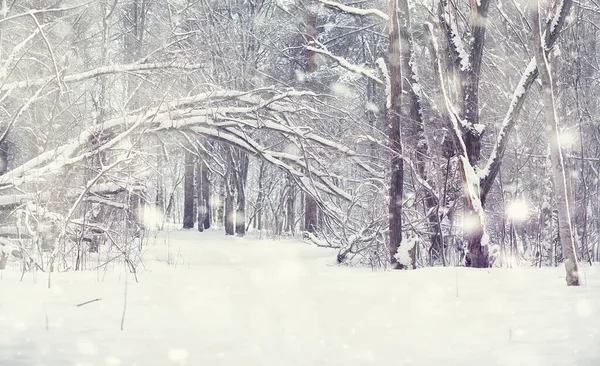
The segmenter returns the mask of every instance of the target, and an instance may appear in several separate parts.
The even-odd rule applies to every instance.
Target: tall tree
[[[481,158],[481,143],[485,130],[485,126],[479,122],[479,86],[486,32],[487,13],[489,8],[490,0],[470,1],[469,40],[465,45],[455,24],[457,16],[447,0],[440,0],[438,8],[438,19],[443,31],[452,62],[452,68],[451,75],[455,81],[449,86],[459,88],[451,95],[457,95],[458,112],[450,111],[453,124],[450,129],[453,133],[456,144],[467,159],[460,159],[459,164],[464,189],[465,215],[469,224],[466,231],[468,251],[466,255],[466,265],[472,267],[489,267],[487,243],[482,244],[482,239],[485,232],[484,217],[479,211],[484,201],[479,186],[473,193],[473,174],[478,168],[478,164]]]
[[[426,214],[430,235],[432,259],[443,258],[442,232],[437,209],[438,199],[431,187],[433,185],[428,173],[428,161],[430,157],[429,144],[425,132],[420,93],[421,88],[414,68],[415,62],[413,50],[413,42],[411,32],[411,19],[408,0],[399,0],[398,4],[399,30],[401,49],[402,94],[408,96],[406,106],[403,112],[403,124],[414,138],[415,142],[415,167],[424,191],[424,209]],[[413,268],[416,268],[415,247],[410,252]]]
[[[539,2],[535,0],[531,5],[534,48],[536,63],[542,85],[542,100],[544,104],[544,111],[548,141],[550,148],[552,174],[554,186],[554,193],[558,211],[559,237],[562,246],[567,286],[579,286],[579,276],[571,223],[564,163],[561,148],[552,81],[548,61],[544,47],[542,30],[540,25]]]
[[[391,154],[390,158],[391,176],[389,194],[389,247],[391,266],[398,269],[404,266],[398,262],[396,255],[402,243],[402,226],[404,177],[403,148],[400,130],[403,115],[402,108],[402,57],[401,52],[402,46],[400,36],[400,24],[398,4],[398,0],[389,0],[389,41],[388,50],[389,92],[387,104],[388,132],[388,141]]]
[[[304,203],[304,228],[307,232],[314,233],[318,231],[318,207],[316,199],[309,193],[305,191],[304,198],[305,198]],[[315,0],[308,0],[305,12],[305,30],[308,43],[315,43],[317,36],[317,4]],[[314,73],[318,68],[317,57],[316,53],[310,50],[306,50],[307,60],[307,73]]]

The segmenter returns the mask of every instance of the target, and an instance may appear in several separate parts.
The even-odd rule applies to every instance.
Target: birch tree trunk
[[[558,132],[558,123],[556,114],[552,83],[548,62],[542,41],[542,37],[539,13],[539,4],[536,0],[531,6],[535,57],[540,79],[542,83],[542,95],[544,106],[544,112],[550,149],[552,174],[554,186],[554,193],[557,205],[558,213],[559,236],[563,251],[564,262],[566,273],[566,281],[568,286],[578,286],[579,282],[578,269],[574,246],[568,201],[567,187],[564,166]]]

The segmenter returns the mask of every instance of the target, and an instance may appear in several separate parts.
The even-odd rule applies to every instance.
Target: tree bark
[[[542,37],[539,13],[539,4],[536,0],[532,6],[532,19],[535,57],[540,79],[542,83],[542,95],[544,106],[544,113],[550,149],[552,172],[554,187],[554,191],[558,212],[558,220],[560,241],[562,246],[566,276],[566,281],[568,286],[579,286],[579,279],[577,261],[571,226],[566,179],[558,131],[558,123],[555,108],[552,81],[548,62],[542,41]]]
[[[423,120],[421,101],[418,92],[420,88],[414,68],[411,66],[414,64],[413,55],[413,43],[410,29],[411,23],[409,9],[408,0],[399,0],[399,33],[401,46],[402,88],[402,94],[408,96],[408,111],[403,113],[405,124],[409,126],[410,135],[416,139],[415,154],[415,160],[416,170],[421,180],[433,186],[427,174],[427,160],[429,156],[429,146],[425,132],[425,128]],[[439,223],[438,212],[437,207],[438,201],[435,195],[431,192],[424,190],[425,197],[423,201],[428,223],[431,234],[430,236],[432,256],[437,259],[441,258],[443,249],[441,227]],[[410,252],[413,268],[416,268],[416,245]]]
[[[212,215],[211,210],[211,185],[210,178],[211,174],[207,164],[206,165],[206,160],[203,160],[202,173],[202,192],[205,205],[206,212],[204,216],[203,225],[204,223],[204,229],[209,229],[211,226]]]
[[[462,45],[462,40],[456,28],[452,26],[451,11],[447,0],[440,0],[438,12],[438,18],[444,32],[447,45],[453,59],[453,73],[458,76],[459,98],[460,116],[452,115],[453,111],[448,111],[449,119],[452,123],[451,130],[461,154],[468,159],[460,159],[460,168],[463,187],[470,187],[463,189],[463,199],[465,203],[465,216],[469,222],[469,228],[465,230],[468,250],[465,262],[466,266],[480,268],[489,266],[488,249],[482,242],[485,230],[482,212],[483,203],[478,181],[476,190],[477,198],[472,195],[474,190],[471,173],[476,171],[481,157],[481,141],[485,130],[479,122],[479,84],[486,29],[486,19],[490,0],[470,0],[471,15],[470,24],[471,28],[468,46]],[[458,124],[458,118],[465,123]],[[465,55],[464,47],[469,51]]]
[[[234,235],[235,231],[235,217],[234,196],[235,192],[234,179],[235,172],[234,172],[232,152],[229,150],[226,152],[227,156],[227,170],[224,179],[225,196],[224,205],[224,215],[223,219],[224,221],[225,235]]]
[[[223,180],[219,186],[219,197],[216,209],[216,220],[217,226],[222,227],[225,225],[224,218],[225,211],[224,206],[226,198],[226,192],[227,176],[223,176]]]
[[[210,215],[208,201],[209,197],[207,188],[208,180],[208,168],[205,161],[203,157],[199,157],[196,166],[196,173],[195,177],[196,181],[197,209],[197,227],[198,231],[202,232],[207,229],[206,224],[207,219]]]
[[[314,233],[318,231],[318,206],[315,198],[310,194],[306,193],[304,196],[305,213],[304,227],[307,232]],[[316,16],[315,12],[317,4],[315,0],[309,0],[308,5],[308,9],[306,9],[306,32],[309,43],[316,41],[317,33]],[[311,73],[317,70],[318,66],[315,52],[307,50],[307,72]]]
[[[294,234],[295,218],[295,207],[296,191],[293,176],[290,173],[286,174],[287,186],[287,193],[285,197],[286,201],[286,226],[285,230],[292,235]]]
[[[257,208],[256,219],[255,221],[257,230],[260,232],[263,228],[263,215],[264,199],[263,186],[263,182],[265,171],[265,163],[262,159],[261,162],[259,173],[258,185]]]
[[[402,108],[401,102],[402,92],[401,57],[401,47],[399,35],[399,29],[398,6],[397,0],[389,0],[389,15],[390,13],[389,28],[388,64],[389,72],[389,90],[387,111],[388,125],[388,141],[391,153],[390,165],[391,171],[389,210],[389,247],[390,261],[392,268],[401,268],[402,266],[395,257],[402,243],[402,219],[403,185],[404,181],[403,170],[403,161],[402,159],[403,149],[400,131]]]
[[[162,216],[162,217],[159,223],[157,223],[159,230],[163,230],[166,217],[165,200],[165,196],[164,177],[162,173],[158,173],[156,179],[156,194],[155,201],[156,209]],[[160,172],[164,167],[165,163],[165,159],[162,152],[162,148],[160,140],[158,141],[157,156],[157,170]]]
[[[225,231],[226,235],[234,235],[234,214],[235,216],[234,207],[234,196],[231,187],[228,187],[230,183],[226,183],[226,192],[224,206],[224,223]]]
[[[235,181],[235,185],[237,192],[237,201],[235,219],[235,233],[239,236],[244,236],[246,232],[246,221],[245,206],[246,202],[245,189],[247,179],[249,160],[247,153],[237,150],[236,151],[236,167],[234,175]]]
[[[445,106],[443,111],[445,119],[449,122],[449,129],[454,139],[456,151],[458,158],[458,170],[460,171],[464,204],[464,215],[469,226],[465,228],[467,243],[467,251],[464,262],[467,267],[484,268],[489,266],[488,251],[487,245],[482,245],[482,241],[485,231],[483,209],[483,204],[481,197],[480,182],[475,172],[476,167],[472,166],[472,149],[466,144],[464,131],[459,121],[459,116],[454,113],[445,85],[442,81],[442,66],[438,56],[438,47],[431,27],[429,27],[430,37],[430,50],[437,66],[435,70],[435,79],[439,80],[439,85]],[[448,41],[454,37],[452,31],[447,23],[447,19],[440,9],[440,22],[444,24]],[[455,57],[459,57],[456,51]]]
[[[185,168],[184,183],[184,202],[183,225],[183,229],[189,229],[194,227],[194,156],[189,151],[185,151],[185,163],[184,170]]]

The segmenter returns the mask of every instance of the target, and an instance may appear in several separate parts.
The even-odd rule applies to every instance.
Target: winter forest
[[[411,365],[599,365],[600,352],[600,185],[600,3],[593,0],[0,0],[0,298],[0,365],[176,365],[361,365],[397,361]],[[440,350],[429,355],[431,342]]]

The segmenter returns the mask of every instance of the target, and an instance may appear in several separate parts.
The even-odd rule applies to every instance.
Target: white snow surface
[[[20,274],[14,264],[0,274],[0,366],[123,365],[381,365],[584,365],[600,365],[600,269],[581,263],[583,287],[566,287],[563,268],[538,269],[532,268],[479,270],[462,268],[429,268],[412,271],[375,271],[334,265],[335,251],[297,242],[231,238],[225,238],[221,232],[172,231],[161,233],[145,247],[144,266],[139,266],[139,283],[116,261],[104,270],[53,274],[52,287],[48,290],[46,273],[28,273],[19,281]],[[127,282],[127,302],[124,330],[119,330]],[[81,306],[75,305],[96,298],[101,300]]]

